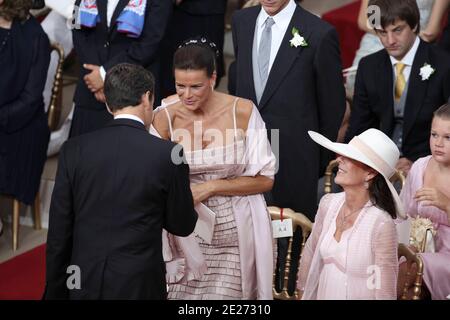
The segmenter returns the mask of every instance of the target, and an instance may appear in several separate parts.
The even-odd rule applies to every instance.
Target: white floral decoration
[[[292,33],[293,37],[290,41],[291,48],[292,47],[293,47],[297,48],[298,46],[307,47],[308,45],[308,44],[303,36],[300,35],[299,30],[294,27],[292,30]]]
[[[420,70],[420,76],[422,77],[422,81],[428,80],[431,76],[431,75],[435,73],[435,69],[430,65],[431,64],[425,63],[423,67]]]

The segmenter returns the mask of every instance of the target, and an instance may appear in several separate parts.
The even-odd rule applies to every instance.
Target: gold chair
[[[409,245],[400,244],[398,249],[399,257],[406,257],[406,280],[402,289],[402,294],[400,298],[402,300],[418,300],[422,299],[423,273],[424,268],[423,261],[419,253],[422,253],[426,251],[426,246],[429,235],[433,238],[435,232],[431,222],[427,219],[421,218],[416,218],[412,220],[411,227]],[[409,280],[413,276],[412,295],[409,294],[409,290],[411,286]],[[414,273],[412,276],[413,267],[415,267]],[[411,247],[411,246],[415,248],[415,252]]]
[[[287,208],[283,210],[283,219],[292,219],[292,228],[295,233],[296,228],[301,228],[302,232],[302,239],[300,255],[301,256],[303,249],[310,234],[312,230],[313,224],[306,216],[300,213],[295,212],[292,210]],[[274,299],[283,300],[299,300],[299,294],[297,289],[295,290],[293,295],[290,295],[288,291],[288,284],[290,267],[292,262],[291,257],[293,238],[291,237],[288,244],[288,250],[286,258],[286,262],[283,283],[283,287],[281,292],[276,291],[275,286],[275,271],[273,277],[273,295]],[[275,207],[269,207],[268,209],[272,220],[281,220],[281,208]]]
[[[338,161],[336,160],[332,160],[328,165],[325,172],[324,177],[324,190],[325,194],[331,193],[332,189],[332,177],[334,173],[334,168],[335,170],[338,166]]]
[[[413,294],[410,298],[409,293],[409,284],[407,280],[405,282],[400,300],[420,300],[421,296],[423,280],[423,261],[420,256],[417,254],[406,245],[401,243],[398,247],[398,258],[405,257],[407,270],[406,278],[409,279],[411,275],[411,269],[415,266],[416,270],[413,279]]]
[[[52,93],[49,105],[48,112],[48,124],[51,131],[53,131],[57,129],[59,123],[62,107],[62,94],[63,84],[62,77],[64,58],[64,49],[60,44],[56,43],[52,43],[51,46],[52,52],[55,51],[58,55],[58,62],[55,76],[52,88]]]
[[[338,166],[338,161],[336,160],[332,160],[328,165],[325,172],[324,177],[324,190],[325,194],[330,193],[331,193],[332,189],[332,180],[334,172],[334,171]],[[400,192],[403,187],[405,183],[406,179],[403,173],[402,172],[397,170],[394,174],[390,179],[390,181],[394,184],[398,182],[399,184],[400,182]]]
[[[58,55],[58,60],[56,72],[52,88],[52,93],[47,114],[48,118],[48,124],[51,131],[54,131],[58,125],[62,107],[62,71],[64,59],[64,50],[60,44],[56,43],[51,43],[51,52],[56,51]],[[20,203],[18,199],[13,199],[13,208],[12,231],[12,246],[15,252],[18,248],[19,225],[20,215]],[[40,194],[38,190],[32,207],[34,222],[34,229],[39,230],[42,228],[41,223],[40,200]]]

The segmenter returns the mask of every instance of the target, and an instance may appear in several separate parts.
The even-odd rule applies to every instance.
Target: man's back
[[[161,233],[163,228],[174,234],[185,236],[191,233],[195,226],[196,218],[189,186],[187,165],[174,165],[171,158],[173,144],[151,136],[139,122],[127,119],[119,119],[103,129],[78,137],[67,142],[62,151],[51,208],[47,255],[47,286],[51,287],[52,276],[60,281],[65,278],[67,266],[58,259],[57,254],[71,254],[65,261],[71,265],[79,265],[81,272],[81,290],[71,290],[70,298],[113,298],[131,299],[135,298],[156,299],[165,297],[165,270],[161,249]],[[65,290],[60,282],[55,293]]]

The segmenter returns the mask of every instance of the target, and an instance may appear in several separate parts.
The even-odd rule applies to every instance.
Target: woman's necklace
[[[367,207],[369,207],[365,205],[361,207],[353,211],[352,211],[346,215],[344,210],[343,209],[342,217],[341,221],[339,225],[339,229],[342,230],[345,225],[348,218],[352,216],[356,213],[361,211],[363,209]]]

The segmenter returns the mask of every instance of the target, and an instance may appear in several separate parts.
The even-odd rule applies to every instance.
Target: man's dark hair
[[[376,6],[380,9],[381,19],[381,27],[385,28],[390,25],[394,24],[397,19],[407,22],[411,29],[416,28],[415,34],[419,34],[420,30],[420,12],[416,0],[370,0],[368,6]],[[369,20],[371,17],[372,13],[368,12]]]
[[[147,92],[150,92],[150,99],[154,92],[154,77],[150,72],[141,66],[125,63],[114,66],[108,71],[105,78],[104,91],[107,104],[111,111],[116,111],[129,106],[136,106],[140,104],[142,96]]]

